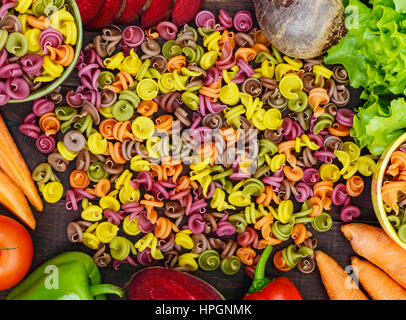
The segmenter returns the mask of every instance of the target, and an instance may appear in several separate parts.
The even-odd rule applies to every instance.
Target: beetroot
[[[152,2],[152,0],[127,0],[127,3],[125,8],[121,15],[116,22],[118,24],[127,24],[132,22],[142,15],[147,11],[150,6]]]
[[[104,4],[104,0],[76,0],[76,3],[78,7],[80,12],[83,25],[88,24],[94,21],[101,11]]]
[[[161,21],[169,18],[173,8],[174,4],[174,0],[152,0],[151,6],[149,8],[143,15],[141,18],[141,27],[145,29],[157,25]]]
[[[212,286],[200,279],[187,273],[182,272],[161,267],[152,267],[141,270],[133,275],[128,284],[128,288],[127,295],[129,300],[224,300],[224,297],[215,289]]]
[[[191,21],[199,11],[201,8],[202,4],[202,0],[177,0],[174,8],[172,12],[172,22],[179,27],[180,26],[185,24]]]
[[[104,0],[104,5],[100,13],[94,21],[87,25],[85,26],[88,28],[95,29],[102,28],[111,24],[112,23],[120,16],[126,5],[127,0]]]

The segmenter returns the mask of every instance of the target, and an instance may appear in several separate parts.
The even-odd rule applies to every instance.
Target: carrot
[[[363,287],[368,293],[371,298],[375,300],[406,300],[406,290],[402,288],[399,284],[390,278],[386,273],[381,270],[368,261],[362,260],[357,257],[352,257],[351,260],[352,264],[356,269],[358,278],[360,282]]]
[[[0,169],[0,203],[12,212],[18,217],[33,230],[35,230],[36,222],[30,207],[23,193],[10,177],[4,172]]]
[[[39,211],[43,211],[43,204],[29,170],[25,161],[18,149],[3,119],[0,114],[0,168],[11,178],[27,197],[30,203]]]
[[[381,228],[359,223],[353,223],[341,226],[341,230],[346,238],[350,241],[353,249],[356,253],[365,258],[387,273],[392,279],[399,283],[402,287],[406,289],[406,250],[394,242]]]
[[[362,292],[347,273],[341,268],[337,262],[322,251],[317,250],[315,253],[316,262],[321,275],[322,281],[330,300],[369,300]]]

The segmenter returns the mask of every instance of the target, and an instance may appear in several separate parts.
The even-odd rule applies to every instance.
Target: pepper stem
[[[124,295],[124,290],[121,288],[117,286],[110,284],[96,284],[98,285],[94,285],[90,286],[90,293],[92,296],[96,296],[104,294],[115,294],[119,296],[119,297],[123,297]]]
[[[271,280],[265,277],[265,271],[266,263],[273,249],[271,245],[268,245],[265,249],[260,258],[256,266],[254,277],[254,279],[250,288],[248,292],[248,294],[255,292],[259,292],[263,290],[265,286],[269,284]]]

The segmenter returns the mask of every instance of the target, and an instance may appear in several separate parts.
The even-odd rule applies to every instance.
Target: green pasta
[[[199,255],[198,259],[198,263],[201,269],[205,271],[212,271],[217,269],[220,265],[220,256],[218,252],[212,249],[205,251]]]

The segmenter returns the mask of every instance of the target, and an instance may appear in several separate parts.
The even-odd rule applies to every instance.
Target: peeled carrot
[[[43,211],[43,204],[29,170],[25,161],[17,147],[2,117],[0,115],[0,167],[15,183],[27,197],[30,203],[39,211]]]
[[[336,261],[323,252],[319,250],[315,252],[315,256],[318,268],[320,272],[323,284],[326,290],[330,300],[369,300],[362,292],[347,273],[344,271]]]
[[[18,217],[33,230],[35,230],[36,222],[30,207],[22,191],[6,173],[0,170],[0,203],[12,212]]]
[[[406,250],[394,242],[381,228],[359,223],[350,223],[352,224],[342,225],[341,230],[349,241],[350,240],[352,247],[355,252],[380,268],[384,271],[394,280],[399,283],[402,287],[406,289]]]
[[[362,286],[368,293],[371,298],[375,300],[406,300],[406,290],[402,288],[399,284],[392,279],[384,272],[378,268],[368,261],[362,260],[357,257],[352,257],[351,259],[352,265],[356,268],[358,280],[359,280]]]

